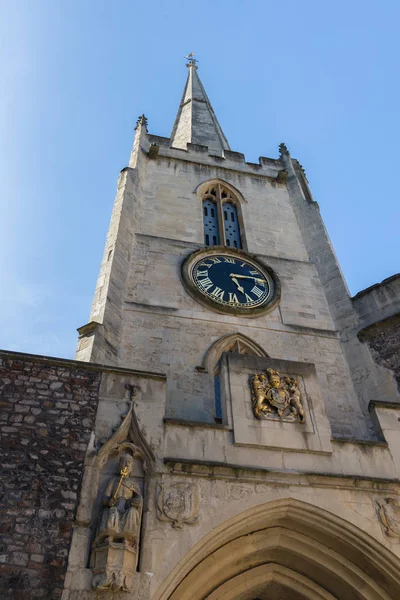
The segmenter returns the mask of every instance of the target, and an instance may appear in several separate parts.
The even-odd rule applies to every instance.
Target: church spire
[[[193,58],[193,52],[186,57],[189,61],[187,66],[189,70],[186,84],[182,98],[175,121],[171,136],[172,146],[178,148],[186,149],[188,143],[198,144],[208,146],[210,153],[221,155],[224,150],[229,150],[230,146],[218,122],[204,88],[197,73],[196,59]]]

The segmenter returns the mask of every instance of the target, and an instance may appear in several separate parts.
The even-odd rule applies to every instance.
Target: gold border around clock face
[[[272,269],[264,265],[243,251],[221,246],[213,246],[213,247],[196,251],[187,257],[182,266],[182,277],[186,289],[197,301],[215,311],[251,317],[256,316],[269,310],[279,301],[280,293],[279,281]]]

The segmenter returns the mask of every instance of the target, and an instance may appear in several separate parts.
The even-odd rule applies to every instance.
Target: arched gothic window
[[[229,190],[223,184],[217,183],[210,186],[203,195],[203,209],[204,241],[206,246],[220,245],[236,248],[242,248],[239,220],[238,216],[237,201]]]
[[[254,342],[240,334],[234,334],[222,338],[213,344],[209,350],[205,361],[213,378],[214,396],[215,418],[216,422],[221,423],[223,419],[223,410],[221,394],[221,379],[220,375],[221,363],[221,357],[223,352],[234,353],[245,355],[261,356],[263,357],[267,356],[263,349]]]

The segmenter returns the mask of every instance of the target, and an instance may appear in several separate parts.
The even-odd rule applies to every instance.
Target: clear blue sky
[[[146,2],[121,0],[0,0],[1,145],[0,168],[1,237],[0,348],[73,358],[77,337],[76,328],[87,322],[112,207],[118,173],[127,164],[137,116],[145,111],[151,133],[169,136],[186,77],[184,55],[194,49],[200,62],[200,75],[232,149],[245,153],[247,161],[257,161],[260,155],[278,157],[277,146],[283,140],[305,168],[352,294],[399,271],[399,187],[397,183],[400,129],[399,108],[400,3],[396,0],[353,0],[329,2],[318,0],[204,0],[197,2],[171,0]]]

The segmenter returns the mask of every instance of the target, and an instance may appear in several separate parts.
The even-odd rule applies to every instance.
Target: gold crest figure
[[[256,374],[251,381],[253,410],[257,419],[278,419],[295,422],[304,423],[305,415],[297,380],[289,377],[281,377],[278,371],[269,368],[265,374]]]

